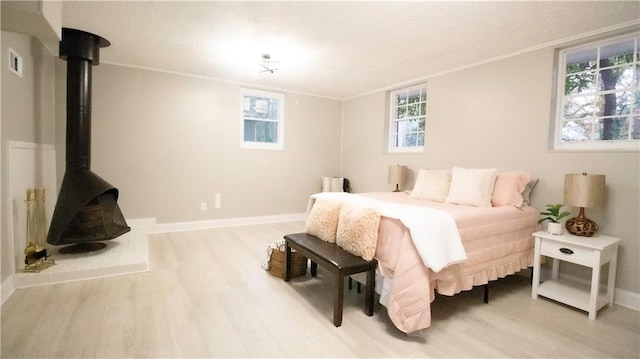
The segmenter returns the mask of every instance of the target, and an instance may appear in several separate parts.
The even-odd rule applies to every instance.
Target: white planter
[[[555,234],[557,235],[562,233],[562,223],[560,223],[548,222],[547,229],[547,231],[551,234]]]

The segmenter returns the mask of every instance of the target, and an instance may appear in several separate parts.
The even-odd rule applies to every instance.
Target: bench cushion
[[[310,260],[317,260],[321,258],[334,267],[339,270],[356,267],[361,268],[364,266],[370,265],[371,261],[365,260],[348,252],[334,243],[330,243],[323,241],[312,235],[305,233],[287,234],[285,237],[295,249],[296,245],[304,248],[303,254],[308,252]]]

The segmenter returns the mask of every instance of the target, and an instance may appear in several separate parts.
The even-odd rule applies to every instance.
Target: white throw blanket
[[[399,220],[409,229],[414,244],[424,264],[436,273],[453,264],[464,262],[467,258],[456,224],[452,216],[445,211],[429,208],[389,203],[348,193],[335,193],[331,192],[314,194],[310,198],[307,210],[308,214],[316,199],[330,199],[352,204],[358,206],[376,209],[382,216]]]

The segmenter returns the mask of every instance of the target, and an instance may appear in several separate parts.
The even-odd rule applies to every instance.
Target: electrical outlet
[[[216,193],[215,196],[215,208],[217,209],[221,208],[221,195],[220,193]]]
[[[22,78],[23,76],[23,58],[14,50],[10,48],[9,49],[10,57],[9,68],[11,72]]]
[[[200,210],[202,211],[206,211],[207,209],[207,203],[205,202],[201,202],[200,206]]]

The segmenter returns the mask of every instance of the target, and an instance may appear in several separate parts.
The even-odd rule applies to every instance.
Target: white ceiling
[[[640,22],[640,1],[570,1],[566,2],[546,1],[498,2],[488,1],[363,2],[288,2],[202,1],[198,2],[164,1],[130,2],[67,1],[62,6],[62,25],[94,33],[110,40],[111,46],[100,51],[101,62],[129,65],[207,77],[274,89],[344,99],[428,78],[435,75],[543,46],[553,45],[582,36]],[[280,61],[280,70],[273,74],[265,73],[256,75],[254,70],[262,53],[269,53],[273,60]]]

